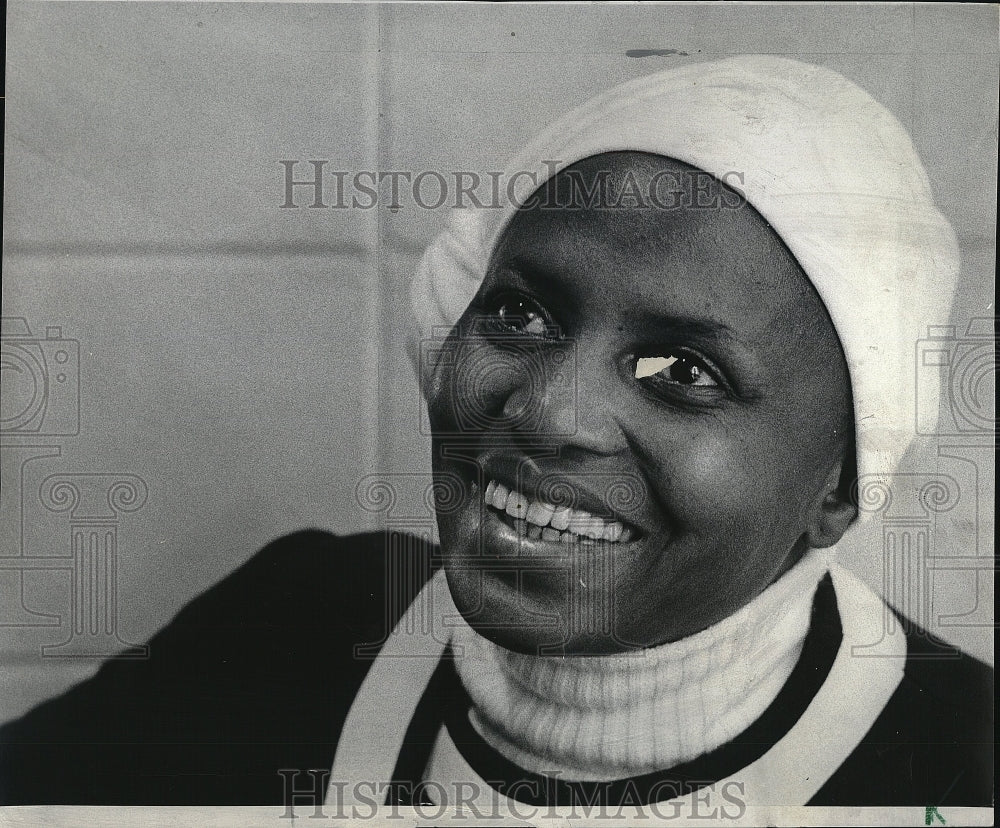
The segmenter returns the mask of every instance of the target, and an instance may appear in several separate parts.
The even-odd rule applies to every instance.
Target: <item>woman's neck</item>
[[[498,646],[462,623],[453,636],[458,674],[473,704],[469,716],[474,727],[495,750],[526,770],[573,780],[614,780],[665,769],[690,760],[731,740],[750,725],[771,703],[794,668],[808,629],[815,588],[829,567],[824,550],[813,550],[748,605],[711,627],[679,641],[619,655],[562,657],[524,655]]]

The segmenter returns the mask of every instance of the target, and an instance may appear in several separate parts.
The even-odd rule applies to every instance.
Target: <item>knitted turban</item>
[[[420,337],[431,337],[434,327],[454,325],[482,282],[495,241],[518,207],[547,178],[581,159],[604,152],[630,150],[669,156],[720,177],[741,173],[740,190],[780,236],[821,295],[841,341],[850,375],[855,409],[858,473],[887,481],[915,435],[915,344],[928,325],[946,322],[959,268],[958,246],[952,228],[933,203],[928,179],[909,137],[897,119],[865,92],[832,70],[771,56],[744,56],[714,62],[690,64],[637,79],[607,91],[565,115],[529,145],[508,167],[508,176],[520,185],[501,209],[458,208],[451,213],[447,228],[430,243],[417,269],[410,295]]]

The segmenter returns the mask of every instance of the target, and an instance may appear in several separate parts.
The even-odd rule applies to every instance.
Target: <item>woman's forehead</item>
[[[667,158],[646,153],[621,152],[594,156],[565,169],[545,184],[512,220],[499,240],[490,270],[503,266],[521,271],[526,278],[546,280],[579,295],[590,293],[655,314],[682,307],[687,311],[767,323],[827,317],[820,298],[800,266],[768,223],[735,189],[695,167]]]

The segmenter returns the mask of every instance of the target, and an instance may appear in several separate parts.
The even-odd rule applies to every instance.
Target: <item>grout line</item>
[[[253,245],[242,242],[212,242],[200,244],[181,243],[175,244],[168,243],[130,244],[109,242],[101,243],[28,243],[10,242],[4,245],[3,256],[61,257],[65,256],[88,257],[115,257],[124,258],[139,257],[229,256],[237,258],[262,258],[286,256],[368,256],[372,251],[367,244],[346,243],[324,244],[284,242],[276,244]]]

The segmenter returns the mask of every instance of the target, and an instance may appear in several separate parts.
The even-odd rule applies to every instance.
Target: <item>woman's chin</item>
[[[509,650],[534,655],[606,655],[635,648],[615,635],[614,609],[611,603],[612,592],[581,587],[570,590],[566,571],[534,570],[518,572],[487,568],[452,567],[446,560],[446,573],[453,600],[467,623],[484,637]]]
[[[646,573],[650,546],[642,535],[632,540],[612,543],[580,536],[556,541],[525,528],[522,523],[481,505],[475,485],[464,503],[438,515],[442,551],[449,587],[457,607],[470,626],[485,637],[510,650],[532,654],[603,655],[637,649],[647,644],[646,637],[634,635],[649,619],[634,602],[623,608],[621,598],[643,594],[643,583],[634,583],[637,573]]]

